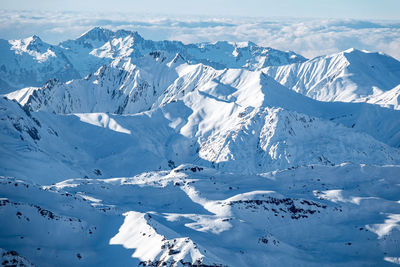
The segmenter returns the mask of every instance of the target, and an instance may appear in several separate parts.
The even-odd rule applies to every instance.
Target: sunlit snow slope
[[[263,70],[282,84],[292,89],[297,92],[318,100],[325,101],[364,102],[369,98],[373,98],[392,89],[400,83],[400,62],[386,54],[350,49],[339,53],[327,56],[323,56],[312,59],[302,63],[276,67],[268,67]],[[386,102],[374,102],[385,106]]]
[[[172,41],[157,42],[143,39],[138,33],[121,30],[115,32],[100,28],[94,28],[76,39],[63,42],[57,46],[49,46],[36,37],[21,40],[0,42],[0,89],[4,94],[0,99],[0,250],[3,266],[322,266],[391,266],[400,262],[400,111],[398,107],[399,62],[384,54],[353,50],[308,60],[295,53],[260,47],[250,43],[231,43],[227,42],[188,44]],[[64,68],[61,76],[56,67],[66,64],[72,69]]]
[[[180,54],[187,60],[193,63],[203,63],[218,68],[235,68],[258,69],[268,66],[286,64],[305,61],[305,58],[293,52],[285,52],[267,47],[262,47],[250,42],[242,43],[220,42],[215,43],[185,44],[175,41],[159,41],[145,40],[136,32],[121,30],[115,32],[99,27],[95,27],[76,39],[63,42],[57,45],[50,45],[42,41],[37,35],[21,40],[6,40],[0,39],[0,93],[7,93],[13,90],[31,86],[38,86],[53,78],[64,82],[71,79],[82,78],[95,71],[101,66],[109,63],[116,58],[137,58],[150,53],[156,55],[160,52]]]

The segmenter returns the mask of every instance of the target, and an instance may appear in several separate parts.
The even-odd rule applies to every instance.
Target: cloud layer
[[[334,19],[298,19],[276,18],[271,19],[238,17],[223,18],[201,17],[175,17],[163,15],[125,14],[96,14],[72,12],[13,12],[0,10],[0,38],[7,39],[19,39],[35,34],[39,35],[43,40],[54,44],[67,39],[75,38],[93,26],[101,26],[112,29],[119,29],[136,30],[145,38],[155,40],[178,40],[188,43],[195,42],[224,40],[233,41],[252,41],[260,45],[268,46],[282,50],[291,50],[310,58],[321,55],[333,53],[352,47],[374,51],[381,51],[400,60],[400,21],[370,21]]]

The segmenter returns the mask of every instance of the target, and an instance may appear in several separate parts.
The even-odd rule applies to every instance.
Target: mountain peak
[[[171,67],[173,63],[175,65],[181,64],[185,62],[186,62],[186,61],[183,56],[179,53],[176,53],[175,57],[172,60],[169,64]]]
[[[142,40],[144,39],[140,36],[138,32],[134,31],[124,30],[119,30],[115,31],[101,27],[97,26],[89,30],[76,39],[78,41],[96,41],[105,42],[109,41],[114,38],[124,38],[128,36],[132,36],[135,40]]]
[[[397,66],[395,68],[398,72],[398,68],[399,62],[395,59],[390,56],[380,52],[365,50],[364,49],[360,50],[355,48],[350,48],[348,49],[343,51],[339,53],[345,57],[349,60],[356,60],[364,64],[368,63],[365,61],[371,61],[370,64],[378,64],[378,62],[384,61],[385,64],[393,64]],[[379,61],[377,62],[372,62],[374,61]]]
[[[36,35],[31,35],[33,36],[28,37],[24,39],[23,38],[23,43],[28,44],[26,45],[37,43],[35,44],[42,43],[44,42],[40,39],[40,37]]]
[[[345,50],[341,52],[340,53],[344,55],[370,55],[376,57],[382,57],[380,56],[392,58],[384,53],[375,51],[371,51],[364,49],[348,48],[350,49]]]
[[[117,37],[121,37],[130,36],[134,37],[134,39],[143,39],[143,37],[136,31],[125,30],[121,29],[122,30],[118,30],[115,32],[115,36]]]
[[[80,40],[85,40],[89,39],[94,41],[98,40],[99,41],[107,41],[111,35],[113,35],[114,32],[108,29],[104,29],[106,28],[96,26],[96,27],[93,28],[89,30],[83,34],[77,39]]]
[[[350,48],[348,49],[343,51],[343,53],[352,53],[360,51],[361,50],[359,50],[355,48]]]
[[[31,36],[21,40],[21,47],[25,50],[30,50],[39,52],[43,52],[46,51],[49,45],[42,41],[39,36],[35,35],[34,35],[32,36]]]
[[[257,44],[251,41],[248,41],[244,42],[236,42],[234,43],[235,47],[239,48],[250,47],[254,46],[258,46]]]
[[[32,41],[41,41],[40,37],[35,34],[32,36],[31,35]]]

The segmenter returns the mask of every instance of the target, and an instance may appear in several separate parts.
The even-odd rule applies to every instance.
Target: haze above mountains
[[[90,11],[73,12],[61,11],[55,7],[51,12],[45,10],[17,10],[0,10],[0,36],[4,39],[22,39],[36,34],[46,42],[55,45],[68,39],[73,39],[94,26],[101,26],[115,31],[121,29],[138,31],[145,39],[156,40],[178,40],[185,43],[214,42],[223,40],[239,42],[244,41],[251,41],[259,45],[271,47],[281,50],[293,50],[308,58],[340,52],[351,47],[384,52],[399,60],[400,56],[400,29],[399,18],[391,20],[385,19],[373,19],[362,11],[369,3],[363,2],[360,8],[354,9],[363,14],[365,18],[343,19],[320,15],[316,19],[303,18],[297,9],[298,18],[278,17],[276,13],[270,17],[264,17],[200,16],[173,16],[166,14],[147,14],[139,11],[133,12],[122,11],[115,13],[107,9],[103,14]],[[349,9],[349,3],[342,3],[346,9]],[[342,13],[337,13],[330,9],[331,13],[345,15]],[[378,7],[389,7],[381,3]],[[66,25],[73,25],[73,27],[66,27]],[[319,4],[324,4],[319,1],[315,1]],[[355,5],[355,0],[350,4]],[[398,9],[392,7],[393,11]]]
[[[142,38],[137,32],[122,30],[116,31],[95,27],[78,38],[51,45],[34,36],[19,40],[0,40],[0,91],[3,95],[0,106],[1,146],[0,162],[1,190],[0,210],[3,228],[0,232],[3,260],[50,266],[54,264],[91,266],[104,265],[186,266],[327,265],[360,266],[388,265],[400,262],[400,213],[398,180],[400,171],[400,62],[384,53],[352,49],[329,55],[308,59],[294,52],[259,46],[251,42],[225,42],[186,44],[176,41],[153,41]]]

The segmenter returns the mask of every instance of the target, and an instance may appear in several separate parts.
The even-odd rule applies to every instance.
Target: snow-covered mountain
[[[10,98],[18,100],[32,111],[44,111],[59,114],[101,112],[117,114],[131,114],[161,107],[174,101],[183,100],[185,106],[196,112],[209,100],[217,106],[220,114],[222,105],[230,106],[225,117],[231,117],[233,111],[242,112],[256,108],[273,107],[278,107],[342,124],[357,131],[366,133],[387,144],[396,147],[400,147],[400,127],[399,112],[362,103],[325,103],[313,100],[291,91],[261,72],[236,69],[215,70],[211,67],[201,64],[192,65],[185,62],[179,55],[157,57],[147,55],[136,61],[137,65],[133,65],[130,59],[125,61],[117,60],[111,64],[100,68],[93,74],[83,79],[62,83],[55,81],[48,82],[41,88],[28,88],[6,95]],[[208,112],[202,111],[203,114],[210,113],[212,117],[215,111],[208,108]],[[235,123],[231,121],[229,126]],[[181,120],[186,121],[186,117]]]
[[[21,40],[13,40],[9,41],[0,39],[0,87],[0,93],[7,93],[24,87],[37,86],[44,84],[49,79],[57,79],[63,82],[73,79],[84,77],[96,71],[100,66],[110,63],[113,59],[130,57],[134,60],[150,53],[156,54],[163,52],[174,55],[178,53],[191,63],[204,63],[219,69],[228,68],[235,68],[258,69],[268,66],[273,66],[305,61],[305,58],[293,52],[285,52],[267,47],[261,47],[251,42],[241,43],[224,42],[192,44],[187,45],[177,41],[155,41],[143,39],[137,32],[121,30],[113,31],[99,27],[95,27],[76,39],[63,42],[55,46],[43,42],[37,35]]]
[[[287,87],[292,89],[297,92],[318,100],[325,101],[364,102],[366,98],[374,98],[381,94],[390,90],[400,83],[400,62],[390,56],[380,53],[375,53],[353,49],[350,49],[339,53],[327,56],[323,56],[312,59],[302,63],[276,67],[268,67],[264,69],[265,73],[269,75]]]
[[[261,265],[296,266],[390,266],[398,261],[399,244],[398,187],[391,186],[398,182],[399,166],[383,167],[347,164],[338,166],[309,166],[296,169],[270,172],[259,175],[238,175],[224,173],[191,165],[182,165],[170,171],[146,172],[134,177],[103,179],[72,179],[49,186],[41,186],[13,178],[0,178],[1,187],[0,211],[3,218],[7,218],[0,229],[1,243],[9,252],[2,257],[7,260],[12,252],[19,261],[28,261],[39,266],[53,266],[55,261],[59,266],[161,266],[256,266]]]
[[[0,39],[0,93],[5,93],[28,86],[40,86],[49,79],[56,77],[62,81],[66,81],[81,77],[62,51],[59,47],[50,45],[44,42],[37,36],[33,36],[28,38],[20,40],[13,40],[9,41]]]
[[[144,40],[138,33],[120,30],[115,32],[95,27],[77,39],[64,42],[57,46],[42,46],[35,55],[28,47],[14,57],[26,57],[31,64],[64,64],[46,58],[37,63],[44,53],[60,52],[77,75],[73,80],[63,79],[49,72],[41,73],[50,77],[48,81],[10,92],[0,99],[0,249],[3,265],[66,266],[384,266],[400,262],[399,176],[400,170],[400,111],[398,107],[398,62],[385,55],[354,50],[307,61],[298,55],[245,43],[238,44],[223,42],[185,45],[181,42]]]
[[[375,95],[371,97],[366,97],[366,98],[361,101],[364,102],[375,104],[386,107],[391,108],[398,110],[400,109],[400,83],[399,85],[390,90],[384,92],[380,94]]]
[[[154,98],[152,87],[148,87],[140,94],[133,93],[123,97],[124,110],[118,102],[117,93],[107,92],[107,86],[96,78],[90,82],[102,86],[90,87],[85,84],[80,87],[69,83],[43,87],[35,91],[22,109],[18,104],[8,100],[3,100],[4,116],[8,137],[14,131],[14,139],[7,147],[15,147],[15,153],[4,153],[4,160],[9,162],[8,171],[4,169],[4,174],[26,178],[34,174],[50,182],[54,174],[40,167],[49,154],[65,167],[54,167],[54,169],[65,169],[67,173],[57,172],[59,179],[65,179],[80,170],[79,176],[92,176],[96,169],[106,176],[130,176],[147,169],[164,169],[171,165],[202,162],[203,166],[213,166],[222,170],[248,173],[261,172],[310,164],[332,165],[347,162],[378,164],[398,164],[400,159],[399,150],[389,146],[399,147],[400,143],[400,112],[366,104],[338,103],[326,103],[313,100],[291,91],[260,72],[237,70],[226,70],[218,71],[203,65],[188,65],[184,63],[175,69],[179,77],[163,93],[157,92],[152,105],[146,102],[149,95]],[[19,145],[27,141],[29,149],[38,156],[27,156],[27,163],[39,165],[28,172],[17,169],[23,159],[16,153]],[[23,129],[37,128],[37,135],[47,137],[33,141]],[[35,120],[24,114],[25,111],[35,115]],[[37,120],[42,127],[35,126]],[[124,159],[135,160],[121,161],[122,154]],[[115,114],[119,110],[123,115]],[[106,103],[114,103],[111,107]],[[62,153],[58,152],[63,146]],[[54,97],[44,98],[49,95]]]
[[[236,43],[230,42],[203,43],[195,44],[184,44],[178,41],[159,41],[145,40],[136,32],[123,30],[113,31],[99,27],[95,27],[84,34],[77,39],[60,43],[60,46],[68,50],[66,54],[72,62],[78,61],[77,65],[82,62],[82,58],[73,56],[86,49],[86,56],[90,55],[102,58],[114,59],[124,57],[138,58],[150,53],[163,52],[175,54],[178,53],[191,63],[203,63],[218,69],[229,68],[244,68],[252,70],[262,68],[268,66],[277,66],[300,62],[305,62],[305,58],[291,51],[285,52],[268,47],[261,47],[251,42]]]

